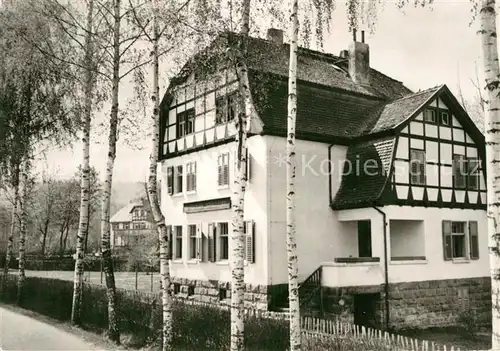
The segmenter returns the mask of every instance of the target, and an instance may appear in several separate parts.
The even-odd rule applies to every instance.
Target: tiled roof
[[[407,95],[412,92],[400,82],[381,73],[374,69],[370,69],[370,86],[365,86],[354,83],[347,72],[347,60],[337,56],[307,49],[299,48],[297,76],[299,80],[331,88],[339,89],[349,92],[391,100]],[[248,67],[262,72],[272,73],[288,78],[289,48],[288,44],[277,45],[270,41],[254,37],[250,37],[247,43],[247,61]],[[227,52],[227,41],[238,39],[238,34],[227,32],[218,37],[206,48],[193,57],[185,66],[179,75],[171,83],[175,85],[183,82],[193,70],[199,74],[214,72],[226,66],[229,58],[225,56]]]
[[[395,145],[396,138],[387,138],[362,142],[349,146],[343,172],[343,176],[340,187],[332,203],[332,208],[339,209],[347,208],[361,204],[368,204],[373,203],[379,199],[387,182],[390,170],[392,157]]]
[[[122,222],[128,222],[132,220],[132,217],[131,212],[134,207],[138,206],[142,206],[142,203],[138,202],[134,202],[136,203],[130,203],[125,206],[122,208],[115,214],[111,217],[110,221],[111,223]]]
[[[442,85],[427,90],[411,94],[404,97],[382,105],[378,108],[373,110],[371,116],[367,116],[368,127],[363,132],[363,134],[371,134],[392,129],[399,125],[411,117],[414,113],[434,96],[443,87]]]
[[[320,138],[326,141],[332,138],[344,138],[349,139],[360,135],[368,127],[364,122],[373,109],[381,105],[381,100],[364,96],[348,95],[338,91],[326,90],[319,87],[299,83],[297,101],[297,117],[296,126],[298,138]],[[287,126],[287,81],[275,79],[271,75],[251,74],[250,79],[254,104],[264,125],[264,132],[285,133]]]

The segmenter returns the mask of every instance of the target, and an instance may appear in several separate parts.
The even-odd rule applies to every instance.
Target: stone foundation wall
[[[461,318],[473,318],[476,325],[487,325],[491,323],[491,283],[489,277],[479,278],[455,279],[389,284],[389,291],[390,327],[394,329],[438,327],[457,325],[461,323]],[[385,319],[385,298],[384,285],[377,286],[366,286],[333,288],[323,287],[323,306],[325,317],[334,317],[350,323],[354,323],[354,298],[355,294],[379,293],[380,295],[377,305],[375,319],[376,326],[383,327]],[[320,307],[317,302],[312,302],[308,307],[309,311],[314,311],[319,315]]]
[[[489,277],[479,278],[457,279],[391,284],[389,289],[390,303],[390,317],[391,325],[398,329],[403,328],[417,328],[458,325],[461,318],[473,318],[476,325],[486,325],[491,323],[491,282]]]
[[[174,291],[178,289],[176,296],[182,298],[188,298],[202,302],[226,304],[230,305],[231,291],[231,284],[228,282],[222,282],[214,280],[207,281],[173,277],[172,282],[174,285]],[[270,296],[268,293],[268,286],[262,285],[258,285],[246,284],[246,289],[244,298],[245,308],[267,311],[268,309],[268,300]],[[224,290],[224,296],[221,296],[221,289]]]

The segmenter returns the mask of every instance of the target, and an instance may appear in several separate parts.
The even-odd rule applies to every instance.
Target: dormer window
[[[436,123],[436,116],[435,111],[430,109],[426,109],[425,111],[424,109],[424,121],[430,123]]]
[[[194,132],[195,116],[194,108],[192,108],[185,111],[181,112],[177,114],[177,138],[179,138],[192,133]]]
[[[235,119],[237,111],[237,98],[238,92],[234,92],[227,95],[222,96],[216,99],[216,124],[221,124],[226,123]]]

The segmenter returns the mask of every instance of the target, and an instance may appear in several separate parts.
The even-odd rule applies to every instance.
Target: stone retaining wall
[[[194,300],[211,303],[216,303],[229,304],[231,295],[231,284],[228,282],[222,282],[214,280],[204,281],[172,277],[172,283],[174,284],[174,288],[179,290],[176,296],[183,298],[190,298]],[[270,297],[268,293],[268,287],[264,285],[260,285],[246,284],[246,290],[244,298],[245,302],[245,307],[259,310],[268,311],[268,299]],[[222,288],[224,291],[224,296],[219,295]]]
[[[491,321],[491,282],[489,276],[479,278],[454,279],[390,284],[389,289],[390,326],[394,329],[440,327],[457,325],[462,323],[461,319],[472,318],[475,325],[488,325]],[[383,326],[385,317],[385,296],[384,285],[377,286],[366,286],[333,288],[323,287],[323,303],[325,314],[329,316],[337,316],[349,323],[354,323],[354,294],[379,293],[380,298],[377,304],[376,322],[379,327]]]

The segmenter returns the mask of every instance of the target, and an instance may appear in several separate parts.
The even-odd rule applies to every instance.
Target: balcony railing
[[[378,257],[336,257],[333,262],[340,263],[368,263],[372,262],[373,263],[380,262],[380,258]]]

